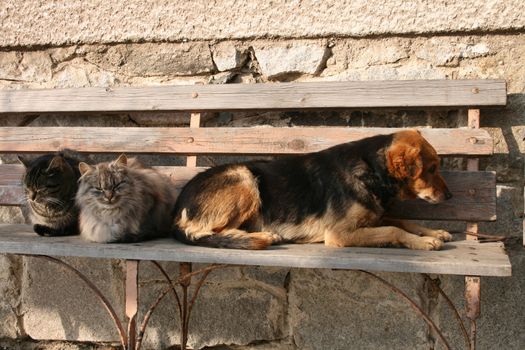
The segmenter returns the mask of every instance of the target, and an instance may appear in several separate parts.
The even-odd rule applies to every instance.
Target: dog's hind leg
[[[443,243],[440,239],[432,237],[420,237],[403,230],[397,227],[391,226],[382,226],[380,227],[368,227],[356,229],[352,232],[335,232],[331,231],[326,233],[325,238],[325,244],[329,246],[346,247],[371,247],[394,246],[403,246],[411,249],[426,250],[438,250],[442,248]]]
[[[235,167],[215,176],[213,180],[221,186],[215,185],[213,181],[206,187],[206,183],[188,206],[183,204],[179,215],[176,219],[174,230],[176,238],[184,242],[191,244],[222,248],[245,249],[263,249],[277,241],[272,233],[264,232],[258,232],[260,228],[252,224],[259,221],[261,203],[256,178],[244,167]],[[249,232],[243,229],[251,225],[250,230],[255,232]]]

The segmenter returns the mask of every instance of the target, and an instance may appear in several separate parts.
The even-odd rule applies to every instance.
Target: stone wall
[[[498,222],[481,225],[483,232],[509,235],[508,248],[513,264],[513,278],[488,278],[482,281],[483,312],[479,324],[479,349],[522,349],[525,345],[524,323],[525,255],[522,246],[525,114],[525,13],[523,1],[387,1],[280,1],[266,2],[242,1],[128,1],[124,2],[82,1],[4,0],[0,5],[0,89],[191,84],[260,83],[270,81],[497,78],[508,81],[508,107],[504,110],[482,110],[481,125],[495,137],[495,156],[481,160],[481,168],[498,172]],[[204,286],[191,323],[190,343],[197,348],[208,346],[241,349],[348,349],[351,343],[355,349],[421,349],[442,348],[404,303],[359,272],[249,267],[214,272]],[[34,346],[26,340],[77,340],[89,342],[115,342],[118,338],[102,308],[81,283],[45,262],[13,256],[0,257],[0,346]],[[466,123],[463,111],[400,111],[228,113],[205,113],[203,122],[208,126],[300,125],[397,126],[457,126]],[[114,115],[101,114],[93,115],[46,114],[2,115],[0,126],[23,125],[172,126],[190,123],[186,113],[131,113]],[[456,347],[464,346],[451,314],[420,275],[386,273],[380,275],[404,288],[431,313]],[[121,261],[69,259],[71,263],[89,274],[114,303],[122,309],[123,270]],[[165,302],[151,320],[152,327],[146,334],[147,348],[161,349],[179,341],[173,305]],[[145,262],[141,280],[141,296],[148,305],[163,286],[161,276]],[[460,277],[434,276],[461,306],[463,287]],[[0,208],[0,222],[23,222],[18,208]],[[199,164],[212,165],[229,159],[200,157]],[[446,167],[455,168],[465,166],[459,159],[446,159]],[[45,346],[69,349],[73,344],[41,343]],[[165,264],[170,274],[177,274],[177,264]],[[13,156],[6,155],[0,161],[13,162]],[[447,227],[463,227],[457,223],[442,223]],[[181,160],[177,157],[168,158],[174,165]]]

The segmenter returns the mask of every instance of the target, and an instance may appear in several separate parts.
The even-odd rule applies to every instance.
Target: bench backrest
[[[188,156],[187,167],[161,167],[179,188],[202,168],[196,167],[196,156],[208,154],[257,155],[278,155],[317,151],[334,145],[381,133],[395,132],[394,128],[305,127],[265,127],[249,128],[215,127],[199,128],[200,113],[205,111],[339,109],[389,108],[396,109],[418,108],[473,109],[490,106],[503,106],[507,103],[505,82],[500,80],[441,80],[437,81],[395,81],[295,83],[210,85],[65,89],[43,90],[0,90],[0,113],[172,111],[192,111],[190,127],[0,127],[0,153],[38,153],[53,152],[61,148],[69,148],[86,153],[175,154]],[[491,221],[496,219],[496,195],[495,176],[494,172],[478,171],[447,172],[443,174],[454,198],[439,205],[430,205],[417,200],[393,206],[392,215],[408,219],[460,220],[469,221]],[[484,130],[466,127],[453,129],[433,128],[420,129],[440,155],[449,155],[475,157],[490,155],[493,151],[492,137]],[[0,167],[0,205],[19,205],[22,194],[20,182],[23,166],[3,163]]]

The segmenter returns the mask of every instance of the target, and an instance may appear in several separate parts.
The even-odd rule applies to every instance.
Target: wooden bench
[[[87,153],[114,153],[172,155],[187,155],[187,167],[161,166],[162,170],[171,176],[175,186],[180,187],[202,168],[197,167],[197,155],[276,155],[317,151],[339,143],[346,142],[381,133],[390,133],[398,130],[393,128],[307,127],[271,128],[200,127],[200,112],[214,111],[273,110],[320,110],[387,108],[396,109],[468,109],[468,126],[460,128],[422,128],[422,133],[442,156],[467,156],[467,171],[445,171],[444,176],[454,197],[440,205],[432,205],[416,200],[395,205],[391,215],[406,219],[467,221],[467,231],[477,232],[477,221],[496,221],[496,185],[494,172],[478,171],[477,157],[491,155],[493,151],[492,139],[486,131],[479,128],[479,108],[503,106],[507,103],[505,82],[496,80],[442,80],[436,81],[313,82],[305,83],[209,85],[0,91],[0,113],[84,112],[83,118],[90,118],[87,112],[188,111],[192,112],[189,127],[0,127],[0,153],[33,153],[52,152],[64,147]],[[169,282],[159,299],[172,292],[176,294],[182,321],[182,349],[186,346],[190,312],[195,299],[187,293],[192,276],[202,276],[196,281],[195,296],[210,271],[227,265],[251,265],[360,270],[379,280],[395,293],[406,299],[447,348],[448,343],[434,322],[404,292],[372,273],[378,271],[466,275],[466,315],[470,321],[470,336],[458,316],[467,347],[475,348],[476,320],[480,313],[480,276],[511,276],[511,266],[502,243],[481,243],[473,239],[449,242],[442,251],[418,251],[388,248],[328,248],[321,244],[276,246],[267,250],[251,252],[188,246],[169,238],[136,244],[97,244],[85,242],[78,237],[38,237],[29,226],[4,224],[0,226],[0,253],[31,255],[58,263],[78,276],[98,295],[116,324],[122,344],[126,349],[139,349],[147,320],[157,304],[152,306],[141,327],[137,327],[137,281],[139,261],[151,260]],[[126,260],[126,314],[129,322],[127,330],[113,308],[92,283],[79,271],[57,258],[66,256],[121,259]],[[20,179],[23,170],[20,165],[2,164],[0,168],[0,205],[18,205],[22,194]],[[174,280],[155,261],[175,261],[181,263],[180,276]],[[212,265],[197,271],[192,271],[191,263],[206,263]],[[183,288],[183,295],[178,296],[175,286]]]

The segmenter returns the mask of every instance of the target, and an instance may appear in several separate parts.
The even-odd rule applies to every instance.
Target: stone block
[[[479,231],[491,234],[520,237],[523,236],[523,199],[523,189],[522,187],[502,185],[497,185],[497,221],[491,222],[483,222],[479,224]]]
[[[240,45],[235,45],[235,43],[227,42],[220,42],[212,47],[213,60],[216,66],[219,71],[225,71],[235,69],[241,67],[245,62],[248,56],[245,48]]]
[[[409,50],[410,44],[407,40],[401,39],[386,38],[381,40],[359,39],[341,39],[334,42],[331,48],[332,55],[330,65],[339,64],[343,69],[362,68],[378,65],[387,64],[393,64],[409,57]]]
[[[197,75],[212,72],[214,69],[211,53],[207,43],[203,42],[193,42],[191,43],[164,43],[124,44],[101,48],[97,47],[87,47],[86,59],[91,62],[107,70],[129,77],[153,77],[157,76],[165,78],[169,76],[176,76]]]
[[[484,42],[475,42],[471,39],[463,39],[464,42],[445,40],[442,38],[433,38],[429,40],[418,40],[415,50],[415,56],[420,59],[426,60],[435,66],[445,66],[456,67],[459,65],[459,61],[466,58],[469,59],[488,56],[491,52],[489,46]]]
[[[25,220],[23,216],[22,211],[19,207],[9,206],[0,206],[0,223],[5,224],[21,224],[25,223]],[[22,202],[24,198],[20,198],[20,202]]]
[[[75,88],[86,87],[90,86],[90,82],[85,67],[70,65],[68,64],[55,73],[53,82],[56,88]]]
[[[423,349],[429,348],[426,324],[419,319],[408,304],[393,294],[381,284],[360,272],[301,269],[292,269],[289,290],[289,322],[294,341],[299,349]],[[423,278],[415,274],[384,274],[378,274],[391,281],[414,298],[418,303],[425,302],[425,298],[421,291]]]
[[[10,255],[2,255],[0,257],[0,321],[0,338],[15,338],[24,335],[24,331],[22,326],[20,312],[20,298],[21,288],[20,284],[21,272],[21,257]]]
[[[22,306],[23,322],[26,333],[33,339],[46,340],[64,340],[110,342],[119,341],[118,333],[104,306],[90,289],[75,274],[52,262],[33,257],[24,259],[24,272],[22,284]],[[117,261],[101,259],[61,258],[85,274],[102,292],[110,302],[121,319],[123,319],[123,313],[124,281],[120,263]]]
[[[294,41],[294,42],[282,44],[274,43],[258,43],[254,45],[255,55],[259,64],[262,74],[269,78],[277,78],[283,75],[296,73],[313,75],[319,72],[322,68],[327,58],[328,50],[326,43],[313,41]]]
[[[14,51],[2,51],[0,54],[0,79],[11,80],[21,80],[20,76],[21,74],[18,67],[22,58],[21,53]]]
[[[37,82],[45,82],[51,80],[52,74],[52,63],[50,55],[44,51],[32,51],[24,53],[19,68],[21,72],[21,77],[23,80]]]
[[[53,76],[52,87],[57,88],[74,88],[94,86],[95,87],[102,87],[113,86],[116,82],[116,78],[114,73],[107,71],[101,69],[95,65],[84,61],[83,59],[78,58],[64,63],[59,64],[56,71]]]
[[[195,348],[225,344],[242,344],[279,339],[283,337],[286,311],[286,293],[284,287],[286,276],[286,269],[270,269],[266,271],[258,268],[241,268],[233,267],[213,271],[202,288],[194,308],[190,323],[189,345]],[[180,343],[180,325],[174,296],[170,294],[160,303],[150,321],[150,325],[145,334],[145,348],[161,348]],[[141,308],[141,314],[144,314],[148,307],[156,298],[159,292],[165,288],[165,284],[160,282],[160,274],[152,272],[150,266],[142,270],[141,286],[141,298],[145,301]],[[163,264],[174,280],[178,275],[178,264],[171,263]],[[197,278],[194,278],[190,294],[192,295]],[[203,266],[195,265],[194,270]]]
[[[525,28],[525,6],[522,0],[499,1],[495,0],[482,1],[471,0],[450,2],[442,0],[432,2],[395,0],[387,2],[377,0],[363,1],[327,1],[307,0],[296,2],[281,0],[269,2],[255,2],[247,0],[224,0],[216,2],[146,2],[139,0],[130,0],[125,3],[116,3],[99,0],[93,0],[87,5],[83,0],[70,0],[67,6],[56,6],[44,0],[19,1],[15,0],[4,0],[0,17],[4,31],[0,39],[0,46],[58,45],[84,43],[113,43],[154,41],[215,40],[261,38],[308,38],[331,37],[357,37],[428,33],[487,32],[519,31]]]
[[[212,72],[214,68],[210,50],[207,43],[201,42],[194,43],[170,44],[157,45],[159,44],[148,44],[132,45],[129,49],[123,68],[124,73],[129,75],[146,76],[162,76],[195,75]]]
[[[66,47],[62,47],[52,48],[47,50],[49,53],[53,62],[55,64],[63,62],[69,60],[73,59],[75,56],[77,48],[77,46],[64,46]]]

